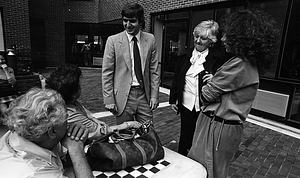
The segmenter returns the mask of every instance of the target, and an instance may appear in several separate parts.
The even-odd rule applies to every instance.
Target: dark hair
[[[80,88],[80,78],[82,74],[81,69],[77,66],[73,64],[66,64],[56,68],[55,71],[50,74],[46,81],[46,88],[48,88],[56,90],[60,94],[67,104],[73,99],[74,94],[76,94]]]
[[[143,7],[137,3],[129,3],[127,4],[126,4],[123,8],[121,12],[122,17],[133,18],[137,18],[139,22],[140,23],[142,28],[145,28],[145,24],[144,11]]]
[[[277,24],[273,18],[269,15],[263,12],[259,11],[253,11],[248,9],[246,10],[241,10],[234,13],[230,14],[222,20],[221,25],[222,30],[226,38],[225,42],[228,46],[233,54],[240,57],[244,60],[246,59],[250,61],[251,64],[257,66],[258,70],[262,72],[270,67],[271,62],[275,56],[278,42],[278,37],[279,31],[277,27]]]

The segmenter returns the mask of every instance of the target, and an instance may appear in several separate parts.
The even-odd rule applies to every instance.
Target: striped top
[[[82,104],[77,101],[74,101],[76,102],[72,105],[68,104],[67,106],[68,118],[68,125],[75,122],[80,122],[84,125],[89,129],[89,138],[96,139],[106,134],[109,126],[105,123],[101,121],[100,121],[94,117],[93,117],[91,112],[85,108]]]

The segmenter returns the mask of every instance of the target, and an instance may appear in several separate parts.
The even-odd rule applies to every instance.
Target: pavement
[[[253,116],[249,116],[244,125],[244,133],[242,141],[237,152],[234,157],[234,160],[230,167],[229,173],[229,177],[234,178],[261,178],[265,177],[272,178],[293,178],[300,177],[300,134],[299,130],[268,120]],[[101,81],[101,69],[97,68],[81,68],[83,73],[82,82],[82,93],[79,99],[87,109],[93,112],[109,125],[113,125],[115,122],[115,117],[105,110],[103,103]],[[164,146],[174,151],[177,151],[180,132],[180,118],[171,108],[168,103],[168,90],[162,88],[160,95],[160,106],[154,112],[154,126]],[[48,70],[43,70],[37,71],[47,77],[52,69]]]

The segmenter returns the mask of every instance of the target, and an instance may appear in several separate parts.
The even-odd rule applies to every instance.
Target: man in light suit
[[[157,48],[154,36],[149,33],[141,31],[144,26],[144,10],[138,3],[130,3],[125,5],[122,11],[123,25],[125,30],[123,32],[110,36],[107,40],[104,53],[102,69],[102,82],[104,102],[106,109],[113,113],[117,118],[117,124],[122,123],[125,121],[136,120],[142,123],[153,119],[153,115],[152,111],[157,108],[159,91],[160,77],[158,71],[158,61]],[[140,65],[140,70],[135,68]],[[137,58],[140,64],[137,64]],[[135,43],[137,43],[137,48]]]

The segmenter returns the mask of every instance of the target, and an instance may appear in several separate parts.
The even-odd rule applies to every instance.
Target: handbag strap
[[[142,155],[142,159],[143,159],[142,163],[145,164],[146,164],[147,158],[146,153],[143,147],[138,144],[135,140],[133,140],[133,144],[138,148]]]
[[[119,152],[121,156],[122,160],[122,169],[125,169],[127,166],[127,159],[126,155],[124,151],[119,144],[115,144],[115,145]]]

